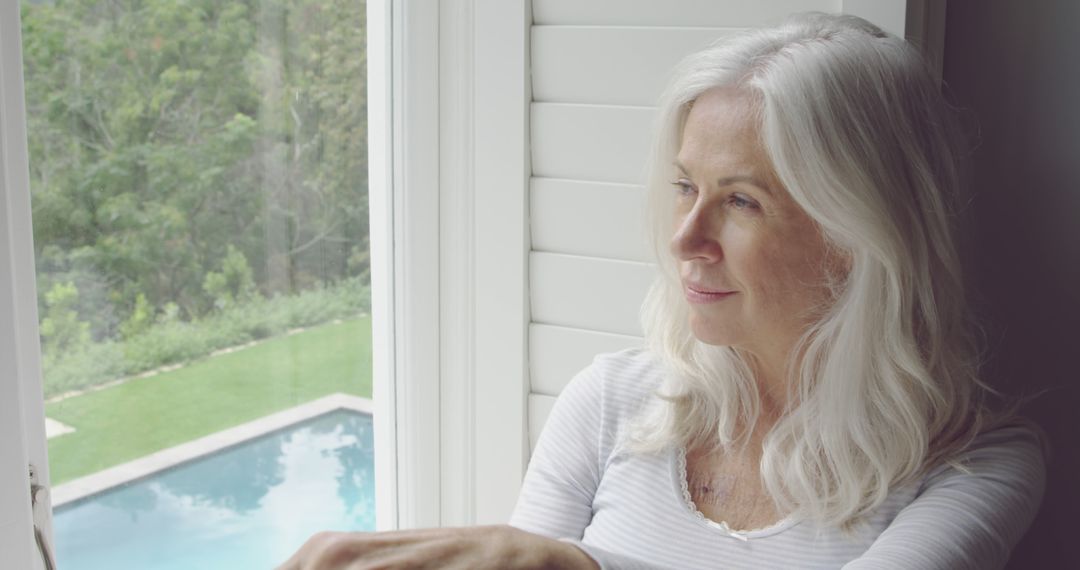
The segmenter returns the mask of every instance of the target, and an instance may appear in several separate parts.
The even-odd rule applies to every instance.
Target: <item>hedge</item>
[[[170,365],[186,363],[209,355],[215,351],[286,333],[292,329],[309,327],[370,312],[370,288],[357,277],[329,286],[308,290],[292,296],[258,297],[246,303],[233,305],[200,320],[188,322],[172,320],[157,323],[133,338],[117,341],[92,342],[60,355],[46,354],[43,360],[45,397],[50,398],[68,391],[81,390]]]

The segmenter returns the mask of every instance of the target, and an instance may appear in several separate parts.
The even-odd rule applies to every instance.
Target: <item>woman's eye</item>
[[[732,195],[729,199],[729,203],[734,207],[738,209],[755,209],[758,207],[755,202],[739,195]]]
[[[689,181],[680,179],[672,182],[672,185],[676,187],[677,193],[681,196],[686,196],[690,195],[695,192],[695,191],[692,185]]]

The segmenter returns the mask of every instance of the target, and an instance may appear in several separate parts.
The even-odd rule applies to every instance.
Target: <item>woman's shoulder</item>
[[[594,409],[600,409],[608,416],[622,416],[637,409],[645,402],[654,396],[666,376],[666,369],[662,362],[645,348],[630,348],[621,351],[596,355],[591,363],[574,377],[560,395],[560,399],[577,401]]]
[[[916,491],[907,486],[897,490],[896,499],[883,508],[887,525],[867,552],[852,564],[852,568],[888,567],[979,568],[999,568],[1008,557],[1010,552],[1026,531],[1039,510],[1045,485],[1045,454],[1041,430],[1033,423],[1020,419],[1013,419],[982,431],[944,463],[931,470]]]
[[[967,445],[951,458],[929,471],[923,484],[924,488],[951,479],[968,481],[974,478],[990,478],[1000,481],[1010,481],[1015,486],[1032,487],[1031,491],[1040,494],[1045,478],[1045,466],[1049,452],[1045,432],[1034,422],[1022,417],[1015,417],[983,430]]]
[[[610,353],[602,353],[595,356],[588,369],[594,378],[594,382],[598,382],[606,397],[635,401],[653,394],[661,385],[666,375],[666,367],[654,354],[645,348],[636,347]]]
[[[1041,464],[1049,452],[1048,443],[1045,433],[1039,425],[1029,419],[1019,416],[1013,416],[984,429],[972,439],[971,443],[960,452],[960,460],[966,460],[976,456],[987,456],[1006,457],[1030,462],[1035,460]]]

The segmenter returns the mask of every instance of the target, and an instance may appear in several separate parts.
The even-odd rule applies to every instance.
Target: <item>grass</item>
[[[48,444],[53,485],[88,474],[276,412],[334,393],[341,392],[371,398],[371,319],[364,317],[318,326],[289,336],[274,338],[251,347],[201,360],[185,367],[46,405],[46,415],[72,427],[77,431],[51,439]]]

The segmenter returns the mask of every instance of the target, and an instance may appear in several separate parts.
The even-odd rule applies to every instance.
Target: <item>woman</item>
[[[319,558],[353,561],[358,568],[377,561],[465,567],[696,568],[1000,568],[1036,513],[1044,489],[1043,452],[1036,430],[985,403],[988,390],[976,377],[978,353],[968,321],[952,231],[959,190],[958,150],[949,110],[913,48],[858,18],[812,14],[724,41],[683,61],[663,99],[649,193],[661,274],[642,308],[647,348],[598,357],[561,394],[534,452],[511,526],[372,535],[321,535],[304,547],[285,568],[317,568]]]

